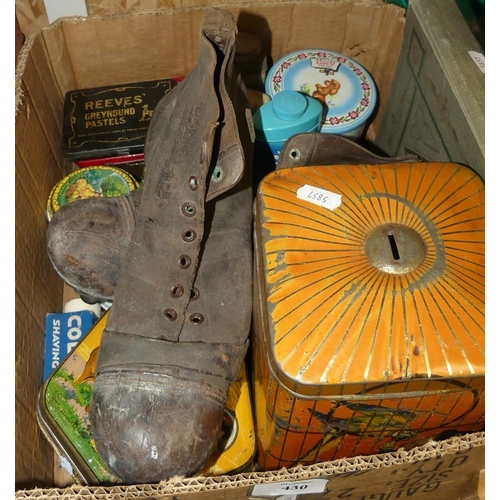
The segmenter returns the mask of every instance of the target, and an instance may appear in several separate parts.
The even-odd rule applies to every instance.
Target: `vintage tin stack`
[[[382,165],[309,166],[279,169],[265,178],[257,193],[255,232],[256,271],[255,276],[254,385],[259,467],[264,470],[389,451],[484,428],[484,377],[485,371],[484,314],[484,182],[472,169],[453,163],[402,163]]]

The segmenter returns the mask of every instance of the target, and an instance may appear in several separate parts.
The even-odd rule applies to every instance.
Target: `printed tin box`
[[[321,49],[309,49],[289,53],[276,62],[269,71],[266,78],[265,91],[272,98],[279,92],[285,90],[299,91],[318,100],[324,106],[324,115],[320,128],[320,132],[341,135],[354,140],[359,138],[362,134],[366,123],[375,109],[377,101],[377,92],[375,83],[368,71],[356,61],[342,54],[332,51]]]
[[[95,197],[109,197],[126,196],[139,187],[140,183],[135,177],[124,170],[114,167],[101,165],[97,166],[82,168],[71,173],[62,179],[54,186],[49,194],[47,205],[47,219],[50,221],[52,217],[62,206],[80,199]]]
[[[70,91],[65,95],[63,129],[63,154],[69,161],[138,153],[143,152],[146,133],[155,108],[160,99],[173,89],[184,77],[166,79]]]
[[[69,462],[75,481],[81,484],[95,485],[116,484],[122,482],[107,467],[98,454],[94,446],[88,413],[101,336],[106,324],[108,313],[107,311],[91,330],[53,373],[44,384],[39,394],[37,417],[41,429],[58,454]],[[243,366],[237,380],[230,386],[227,399],[225,415],[216,449],[198,475],[212,476],[246,471],[253,466],[255,451],[255,438],[248,383],[245,366]]]
[[[256,200],[255,247],[254,386],[258,466],[263,470],[391,451],[463,433],[484,430],[485,418],[485,291],[484,182],[471,168],[451,163],[404,163],[379,165],[285,167],[267,175],[260,184]]]

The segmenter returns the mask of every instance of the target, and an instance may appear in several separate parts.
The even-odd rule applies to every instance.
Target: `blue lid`
[[[280,119],[289,121],[298,119],[304,114],[307,108],[307,101],[306,97],[298,92],[292,91],[282,91],[275,95],[272,101],[273,112]]]
[[[304,95],[296,91],[283,91],[276,94],[273,98],[258,109],[253,116],[256,138],[262,141],[273,142],[278,142],[285,141],[292,135],[303,132],[315,132],[319,130],[323,109],[321,103],[309,96]]]
[[[365,68],[352,59],[336,52],[320,49],[308,49],[291,53],[278,60],[271,68],[266,78],[265,91],[272,99],[279,92],[286,90],[294,90],[313,97],[323,103],[327,110],[320,126],[320,132],[342,135],[356,129],[365,123],[375,109],[377,98],[377,91],[374,81]]]

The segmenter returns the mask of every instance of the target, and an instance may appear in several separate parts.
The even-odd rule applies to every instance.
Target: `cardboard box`
[[[328,479],[324,491],[296,497],[302,500],[309,498],[388,499],[410,497],[414,500],[477,498],[477,480],[484,465],[484,433],[458,437],[412,450],[277,471],[240,474],[232,477],[176,479],[156,485],[135,485],[110,488],[72,486],[65,490],[55,489],[53,450],[37,425],[35,412],[37,395],[42,383],[45,313],[62,309],[63,283],[50,266],[45,245],[47,222],[45,216],[46,200],[53,185],[73,169],[64,158],[61,150],[64,95],[68,90],[155,79],[187,74],[196,62],[198,32],[203,12],[199,6],[114,16],[62,19],[28,39],[19,56],[16,74],[16,231],[16,393],[15,466],[16,498],[72,499],[81,498],[109,499],[134,498],[165,500],[198,498],[217,499],[245,499],[251,497],[254,485],[321,478]],[[292,51],[307,47],[318,46],[344,53],[357,60],[370,71],[379,88],[379,108],[367,132],[368,140],[376,142],[384,110],[388,104],[398,58],[408,55],[401,51],[405,25],[405,10],[378,0],[338,0],[326,2],[284,0],[280,2],[256,1],[242,5],[228,2],[228,8],[237,16],[239,29],[258,34],[274,60]],[[408,16],[413,15],[419,24],[428,22],[424,8],[434,4],[436,0],[412,0]],[[441,0],[455,20],[447,35],[451,40],[464,22],[453,0]],[[286,492],[307,490],[310,484],[292,483]],[[443,79],[438,66],[430,78]]]

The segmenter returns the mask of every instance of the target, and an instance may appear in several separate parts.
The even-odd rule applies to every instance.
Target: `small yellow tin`
[[[74,351],[67,356],[46,381],[39,393],[37,412],[37,418],[41,429],[57,453],[69,462],[74,480],[80,484],[93,485],[120,484],[121,480],[110,471],[97,453],[92,437],[90,421],[88,412],[90,403],[101,337],[107,321],[108,310],[76,347]],[[247,471],[252,466],[255,453],[255,439],[249,390],[245,365],[243,365],[237,380],[230,386],[225,411],[225,416],[217,446],[209,460],[198,475],[213,476]]]

